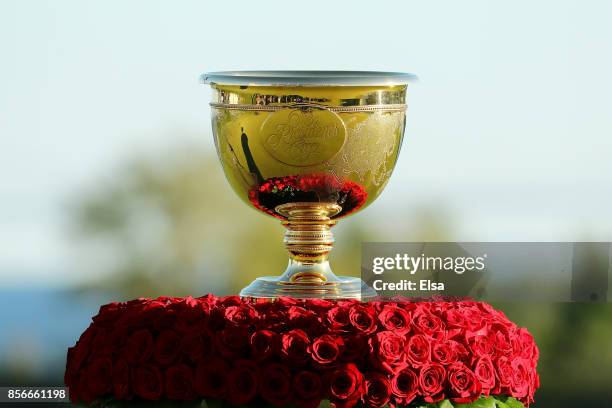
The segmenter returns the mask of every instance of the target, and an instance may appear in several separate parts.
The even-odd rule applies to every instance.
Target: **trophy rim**
[[[406,85],[411,82],[419,80],[415,74],[403,72],[377,71],[330,71],[308,70],[262,70],[248,71],[217,71],[201,74],[201,82],[205,84],[218,85],[261,86],[309,86],[314,87],[319,86],[323,87],[330,86],[391,86]]]

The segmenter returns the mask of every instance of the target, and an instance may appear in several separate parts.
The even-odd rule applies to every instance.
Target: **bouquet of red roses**
[[[357,404],[368,407],[437,405],[441,407],[451,407],[476,401],[483,407],[513,407],[531,403],[540,382],[536,371],[538,348],[527,330],[516,326],[501,312],[482,302],[464,301],[415,302],[406,300],[373,302],[282,299],[265,301],[208,295],[203,297],[142,299],[105,305],[68,354],[65,381],[73,401],[126,400],[223,401],[236,406],[262,402],[277,406],[293,405],[305,408],[317,407],[324,399],[339,408],[349,408]]]

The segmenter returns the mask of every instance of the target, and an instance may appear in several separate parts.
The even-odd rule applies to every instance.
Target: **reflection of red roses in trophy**
[[[278,218],[283,218],[274,209],[279,205],[294,202],[327,202],[336,203],[343,208],[336,217],[347,215],[359,209],[366,201],[367,193],[361,185],[349,180],[341,181],[333,175],[322,173],[314,174],[285,176],[268,178],[249,192],[249,199],[255,207]]]

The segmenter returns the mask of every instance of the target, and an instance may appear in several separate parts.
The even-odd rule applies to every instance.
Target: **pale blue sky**
[[[397,170],[381,200],[361,215],[381,223],[395,201],[404,211],[429,206],[443,206],[456,216],[458,241],[612,239],[612,128],[610,96],[612,92],[611,3],[604,1],[303,1],[199,2],[193,1],[1,1],[0,8],[0,284],[77,279],[77,271],[70,271],[70,248],[63,231],[66,197],[105,175],[133,152],[195,141],[212,148],[207,89],[197,83],[202,71],[232,69],[339,69],[411,71],[422,79],[410,89],[408,130]]]

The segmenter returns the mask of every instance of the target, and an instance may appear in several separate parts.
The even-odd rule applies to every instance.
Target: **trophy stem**
[[[328,260],[328,254],[333,249],[334,238],[331,229],[337,222],[330,218],[339,213],[342,208],[336,203],[319,203],[299,202],[284,204],[276,207],[276,211],[287,219],[282,223],[287,229],[284,239],[285,245],[289,253],[290,259],[289,266],[280,279],[289,282],[295,283],[319,285],[329,282],[338,282],[338,278],[331,270]]]
[[[307,202],[297,202],[279,205],[275,210],[286,219],[282,223],[287,229],[284,239],[285,245],[289,253],[289,263],[287,268],[281,276],[276,277],[270,276],[258,278],[240,292],[241,297],[273,299],[282,296],[301,298],[347,299],[362,299],[375,297],[377,293],[360,279],[353,277],[339,277],[332,272],[328,260],[328,255],[333,247],[334,239],[331,229],[336,223],[333,217],[341,211],[342,207],[335,203]]]

